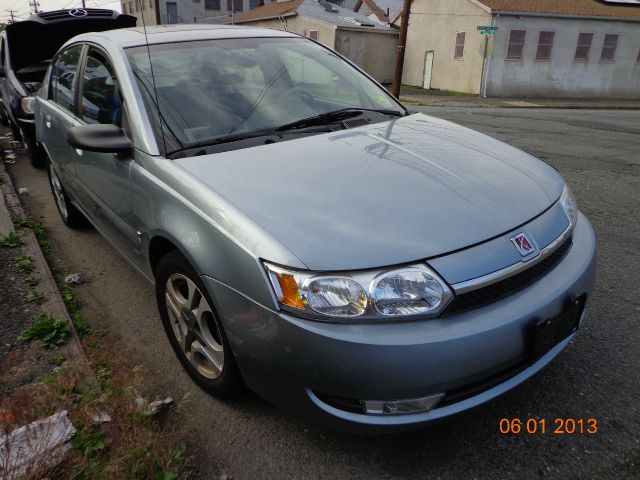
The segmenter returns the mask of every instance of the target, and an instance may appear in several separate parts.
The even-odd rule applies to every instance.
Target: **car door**
[[[80,44],[75,44],[60,52],[54,59],[51,69],[46,100],[40,104],[37,121],[38,125],[43,127],[39,133],[40,141],[44,146],[65,187],[72,197],[77,197],[78,184],[75,175],[75,154],[73,148],[66,142],[65,133],[68,128],[76,124],[74,112],[78,72],[84,46]]]
[[[135,229],[131,225],[130,169],[133,160],[133,156],[125,156],[74,149],[75,176],[81,185],[79,202],[92,222],[125,256],[130,257],[137,248],[137,237]],[[120,93],[119,83],[112,63],[104,51],[91,45],[85,55],[80,74],[76,125],[93,124],[114,124],[127,130],[128,126],[124,102]]]

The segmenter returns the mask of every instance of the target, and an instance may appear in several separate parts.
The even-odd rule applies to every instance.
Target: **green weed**
[[[47,348],[54,348],[65,343],[69,330],[69,326],[66,321],[57,319],[49,315],[43,314],[39,318],[34,324],[23,331],[19,337],[19,340],[27,341],[40,340]]]

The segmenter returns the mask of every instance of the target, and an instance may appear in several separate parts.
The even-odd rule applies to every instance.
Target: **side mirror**
[[[132,143],[121,128],[113,124],[90,124],[70,128],[66,131],[66,140],[72,147],[83,150],[95,152],[122,154],[128,154],[133,148]]]

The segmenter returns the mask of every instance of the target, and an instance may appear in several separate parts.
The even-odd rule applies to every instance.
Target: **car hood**
[[[560,197],[564,182],[552,167],[530,155],[493,138],[451,123],[421,114],[413,115],[364,127],[228,152],[179,159],[175,162],[239,208],[298,257],[308,268],[317,270],[374,268],[434,257],[479,243],[512,230],[540,214]]]
[[[10,24],[5,27],[9,49],[11,67],[16,71],[24,67],[43,61],[51,59],[66,42],[77,35],[84,33],[104,31],[121,28],[135,27],[137,19],[133,16],[114,13],[109,15],[110,10],[83,9],[90,13],[84,17],[73,17],[66,11],[43,12],[42,17],[34,16],[27,20]],[[97,16],[92,16],[98,11]]]

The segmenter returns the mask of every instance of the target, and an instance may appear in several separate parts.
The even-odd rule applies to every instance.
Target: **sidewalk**
[[[436,90],[426,90],[418,87],[408,86],[402,86],[400,100],[408,106],[453,107],[464,107],[469,108],[478,107],[519,108],[544,108],[567,109],[599,109],[622,110],[640,110],[640,100],[598,99],[524,98],[481,98],[476,95]]]

